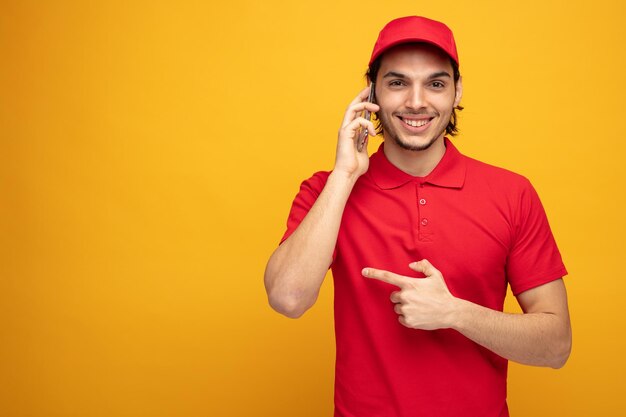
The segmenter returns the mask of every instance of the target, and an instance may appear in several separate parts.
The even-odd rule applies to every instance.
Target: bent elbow
[[[317,298],[317,293],[312,294],[293,284],[296,280],[292,277],[279,272],[279,269],[274,266],[271,259],[267,266],[264,279],[267,296],[270,307],[277,312],[289,318],[295,319],[301,317],[315,302]]]
[[[571,335],[565,340],[561,341],[557,349],[552,362],[550,365],[553,369],[559,369],[563,367],[567,362],[570,356],[571,352],[572,344]]]
[[[278,297],[274,295],[269,295],[268,300],[271,307],[277,312],[289,318],[296,319],[300,317],[307,311],[310,306],[306,305],[296,298],[286,296]]]
[[[566,355],[555,358],[555,359],[550,365],[551,368],[555,369],[559,369],[563,367],[566,363],[569,357],[569,355]]]
[[[269,304],[273,310],[289,318],[295,319],[301,317],[316,302],[319,291],[319,288],[313,288],[309,285],[304,285],[292,269],[287,271],[272,257],[267,265],[264,278],[265,286]]]

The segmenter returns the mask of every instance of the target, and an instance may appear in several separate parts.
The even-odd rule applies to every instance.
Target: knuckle
[[[414,320],[410,318],[407,319],[405,316],[405,320],[404,320],[406,324],[404,324],[408,327],[413,328],[417,327],[417,322]]]

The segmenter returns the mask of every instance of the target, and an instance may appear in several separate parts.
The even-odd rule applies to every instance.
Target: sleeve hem
[[[523,292],[537,287],[564,277],[567,273],[566,267],[562,265],[559,267],[541,274],[537,276],[533,277],[533,279],[521,285],[511,285],[511,289],[514,296],[517,296]]]

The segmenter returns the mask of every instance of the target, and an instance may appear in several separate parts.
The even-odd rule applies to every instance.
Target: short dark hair
[[[463,111],[463,107],[459,105],[453,108],[450,120],[446,128],[446,134],[452,136],[456,136],[459,131],[457,124],[458,117],[456,110]],[[375,59],[369,67],[365,75],[370,84],[376,80],[384,54]],[[458,64],[450,58],[450,60],[453,70],[453,76],[455,85],[460,78],[460,74]],[[382,126],[378,116],[376,113],[376,117],[373,121],[378,135],[382,134]]]

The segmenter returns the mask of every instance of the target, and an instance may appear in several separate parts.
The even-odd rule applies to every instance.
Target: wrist
[[[360,176],[360,174],[353,172],[348,172],[344,170],[335,167],[331,173],[328,179],[329,182],[335,183],[339,185],[343,185],[352,188]]]
[[[473,303],[469,302],[469,301],[458,298],[455,297],[453,300],[450,317],[450,328],[460,332],[464,329],[467,323],[467,319],[472,313],[472,309]]]

